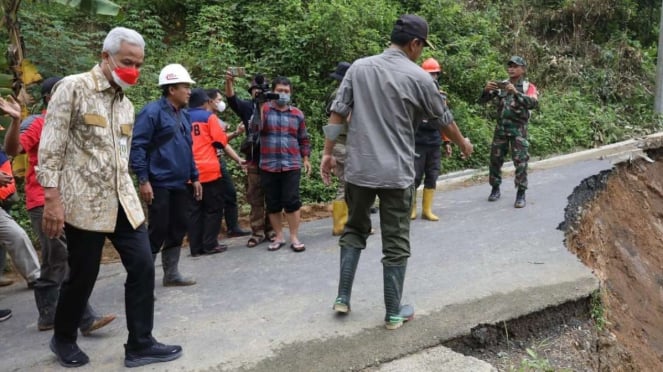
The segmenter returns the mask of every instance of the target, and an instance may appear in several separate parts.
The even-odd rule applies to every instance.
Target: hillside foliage
[[[286,75],[294,82],[293,101],[305,113],[314,148],[311,159],[314,168],[311,177],[301,179],[304,202],[322,202],[332,199],[333,188],[325,187],[318,176],[319,159],[323,141],[321,126],[325,124],[324,105],[334,83],[328,76],[338,61],[349,61],[381,52],[388,44],[388,37],[395,18],[404,13],[417,13],[429,21],[435,50],[425,50],[423,58],[434,57],[443,64],[442,88],[447,91],[456,120],[464,134],[475,144],[475,154],[470,160],[462,161],[457,152],[449,159],[443,160],[443,171],[486,167],[494,123],[494,107],[477,105],[476,101],[486,81],[505,78],[505,61],[513,54],[524,56],[529,63],[528,76],[540,90],[540,109],[534,113],[530,124],[531,156],[542,157],[593,147],[660,130],[661,122],[652,112],[660,1],[624,0],[274,0],[269,2],[213,0],[182,1],[170,0],[114,1],[123,7],[117,17],[93,16],[47,1],[34,0],[22,2],[19,18],[27,56],[38,66],[43,76],[65,75],[89,70],[99,59],[103,37],[110,28],[121,25],[139,30],[146,38],[146,59],[138,86],[127,92],[137,109],[158,97],[157,79],[160,68],[169,63],[180,63],[189,69],[198,86],[223,88],[223,74],[227,66],[244,66],[251,74],[262,73],[270,77]],[[221,116],[234,128],[240,120],[229,110]],[[246,96],[247,79],[237,82],[238,95]],[[233,168],[236,181],[243,182],[240,170]],[[31,110],[40,111],[36,103]]]

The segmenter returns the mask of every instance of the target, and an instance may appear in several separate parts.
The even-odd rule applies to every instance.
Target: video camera
[[[279,99],[279,94],[271,92],[268,84],[265,80],[264,76],[261,74],[256,74],[254,80],[255,83],[252,88],[258,90],[258,92],[254,99],[255,100],[260,103],[263,103],[269,100]]]
[[[253,89],[257,90],[257,94],[253,97],[253,113],[249,121],[249,126],[246,139],[241,145],[240,150],[248,159],[255,159],[259,158],[260,138],[260,132],[262,129],[262,122],[261,107],[266,101],[273,100],[280,98],[279,94],[271,92],[269,85],[262,74],[256,74],[250,88],[251,92]]]

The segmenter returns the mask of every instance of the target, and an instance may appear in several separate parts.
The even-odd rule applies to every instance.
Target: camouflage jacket
[[[146,220],[128,169],[128,162],[134,118],[134,107],[121,90],[113,88],[98,65],[88,72],[67,77],[56,84],[49,104],[38,152],[38,166],[36,170],[39,183],[46,188],[55,187],[59,189],[65,209],[65,221],[80,229],[101,232],[114,232],[119,208],[123,208],[131,225],[136,228]]]
[[[484,103],[494,99],[497,107],[498,113],[497,127],[506,130],[513,128],[518,128],[527,125],[530,117],[530,111],[538,107],[538,92],[535,85],[523,79],[522,79],[515,84],[518,94],[507,94],[506,91],[500,89],[487,92],[484,91],[479,100],[480,103]]]

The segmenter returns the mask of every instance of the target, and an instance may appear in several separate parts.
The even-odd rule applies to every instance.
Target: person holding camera
[[[414,182],[415,124],[424,119],[438,123],[438,130],[446,134],[459,146],[465,157],[471,155],[474,146],[460,132],[457,127],[448,125],[450,113],[429,74],[414,62],[419,59],[425,46],[432,46],[428,40],[428,23],[417,15],[403,15],[395,22],[391,35],[391,46],[381,54],[360,59],[353,63],[342,82],[332,106],[328,124],[324,128],[326,138],[320,169],[322,180],[329,185],[331,170],[334,162],[332,151],[337,136],[344,129],[343,121],[352,112],[352,118],[348,125],[345,168],[346,196],[349,212],[344,232],[340,239],[340,273],[338,293],[332,308],[339,313],[350,313],[350,296],[357,266],[371,229],[370,210],[376,197],[381,198],[379,211],[382,240],[385,313],[385,328],[396,329],[415,316],[413,307],[401,304],[406,267],[410,253],[410,217]]]
[[[301,252],[305,251],[305,245],[299,240],[298,233],[300,221],[300,209],[301,205],[299,189],[302,167],[307,176],[310,175],[311,167],[309,162],[310,144],[303,112],[290,104],[292,85],[288,78],[281,76],[274,79],[272,83],[272,93],[266,93],[265,98],[270,99],[261,107],[262,121],[251,123],[251,131],[257,131],[260,135],[260,160],[259,164],[262,184],[265,194],[268,214],[272,225],[276,233],[275,239],[268,247],[268,251],[275,251],[281,248],[285,243],[282,230],[282,214],[284,210],[290,231],[291,249],[296,252]]]
[[[252,99],[248,100],[238,98],[235,93],[234,86],[234,75],[231,69],[227,69],[225,78],[225,93],[229,106],[241,119],[245,129],[246,138],[239,151],[245,155],[247,170],[247,182],[246,197],[250,207],[249,217],[252,233],[247,243],[247,247],[252,248],[267,240],[273,242],[275,235],[268,215],[265,209],[265,194],[260,180],[259,167],[260,149],[259,144],[254,141],[259,135],[251,131],[250,123],[255,112],[260,112],[255,108],[258,104],[258,94],[269,89],[262,84],[258,84],[255,78],[247,89]]]
[[[507,61],[507,72],[509,79],[502,81],[489,81],[486,85],[479,100],[481,104],[492,100],[496,104],[498,117],[491,146],[489,170],[489,183],[492,187],[488,200],[495,201],[500,198],[501,170],[506,154],[510,148],[512,160],[515,168],[515,185],[517,192],[514,208],[523,208],[526,204],[525,193],[527,189],[527,171],[529,156],[528,132],[527,128],[531,110],[538,107],[538,92],[536,86],[525,79],[527,65],[523,57],[513,56]]]

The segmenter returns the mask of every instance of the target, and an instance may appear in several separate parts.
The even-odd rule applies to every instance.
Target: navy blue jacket
[[[191,120],[187,110],[181,109],[176,112],[172,106],[164,97],[146,105],[138,115],[134,126],[130,157],[130,166],[140,181],[148,179],[153,187],[172,189],[184,189],[189,180],[193,182],[198,181],[198,171],[195,165],[192,151]]]

